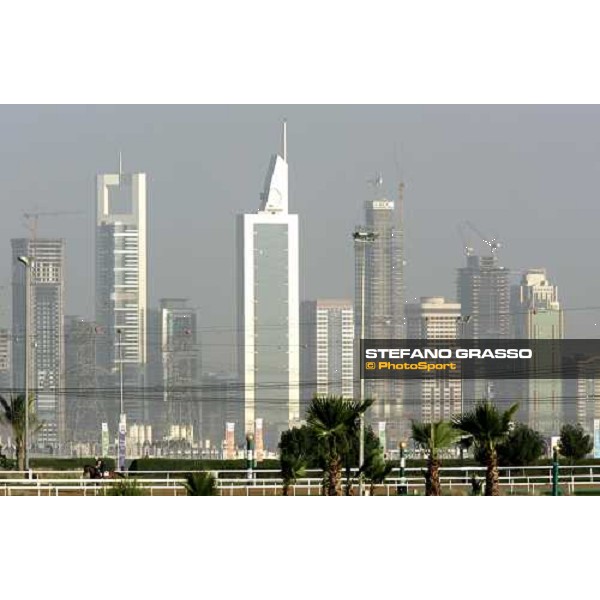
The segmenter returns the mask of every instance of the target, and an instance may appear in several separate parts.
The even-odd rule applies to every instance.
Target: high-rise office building
[[[550,283],[544,269],[530,269],[522,275],[521,281],[511,288],[511,297],[510,310],[512,330],[512,337],[519,339],[542,340],[556,340],[564,338],[564,323],[563,314],[558,297],[558,288]],[[520,418],[533,428],[548,436],[557,435],[565,415],[561,379],[533,379],[519,381],[517,399],[520,404]],[[533,359],[535,368],[549,373],[560,369],[557,353],[536,353]]]
[[[187,299],[169,299],[160,299],[160,340],[162,371],[162,398],[166,431],[170,431],[172,426],[192,426],[198,436],[200,435],[202,417],[199,386],[200,368],[200,351],[197,326],[197,309],[190,307]],[[159,398],[153,398],[152,403],[157,402]],[[155,429],[161,424],[157,423]]]
[[[461,413],[461,379],[444,379],[431,375],[425,376],[417,381],[405,381],[405,401],[406,409],[412,419],[425,422],[448,420]],[[459,333],[461,310],[460,304],[453,302],[449,302],[442,297],[422,297],[419,303],[406,304],[407,338],[432,341],[441,341],[456,340]]]
[[[256,419],[262,417],[266,449],[275,451],[282,431],[299,420],[299,272],[298,216],[288,212],[288,170],[286,140],[286,126],[284,122],[282,154],[272,156],[258,213],[239,215],[238,220],[238,333],[238,365],[244,392],[245,418],[245,432],[254,432]]]
[[[2,328],[0,331],[0,395],[9,395],[11,388],[11,339],[9,329]]]
[[[102,422],[111,423],[113,420],[108,412],[104,396],[96,387],[96,327],[95,323],[77,316],[66,316],[65,322],[66,392],[66,442],[100,442]]]
[[[312,301],[304,301],[301,305],[301,394],[303,401],[302,416],[314,395],[334,395],[352,398],[354,391],[354,315],[353,304],[351,300],[320,299]]]
[[[487,256],[468,254],[466,266],[458,269],[457,286],[457,299],[461,306],[462,314],[471,318],[464,326],[461,336],[466,339],[508,339],[510,335],[510,327],[509,304],[510,299],[509,282],[509,270],[499,265],[498,256],[494,254]]]
[[[461,305],[462,319],[459,325],[459,337],[465,339],[510,339],[511,320],[509,312],[510,296],[509,269],[501,266],[495,250],[488,256],[475,255],[470,247],[466,256],[466,265],[458,269],[457,278],[457,301]],[[486,400],[498,403],[502,394],[497,390],[498,382],[481,378],[464,380],[463,385],[463,404],[465,411],[471,410],[478,402]],[[507,387],[503,384],[499,387]]]
[[[145,367],[147,363],[147,243],[146,200],[146,175],[142,173],[126,174],[120,168],[118,173],[98,175],[96,193],[97,214],[96,227],[96,320],[98,328],[97,343],[97,357],[100,374],[107,385],[117,385],[119,372],[122,361],[125,386],[124,405],[129,423],[138,422],[142,423],[148,420],[147,408],[144,395],[139,390],[144,387]],[[118,400],[115,396],[115,410],[118,414]]]
[[[382,179],[378,177],[374,186],[375,198],[365,202],[365,225],[359,229],[364,233],[372,234],[373,241],[355,241],[355,336],[357,348],[361,337],[362,322],[364,317],[365,339],[396,339],[404,337],[404,286],[403,221],[403,184],[399,186],[398,200],[390,200],[381,194]],[[399,440],[408,439],[410,424],[403,415],[402,381],[389,379],[365,381],[365,397],[375,398],[375,402],[367,415],[371,422],[387,422],[387,441],[395,448]],[[355,378],[358,382],[358,362],[356,361]],[[362,301],[364,295],[364,315]]]
[[[24,353],[26,314],[26,269],[18,259],[25,256],[31,259],[30,275],[29,338],[30,347],[29,388],[34,392],[37,417],[43,425],[34,438],[34,443],[45,449],[61,450],[65,439],[65,402],[64,398],[65,378],[64,328],[65,252],[65,243],[63,239],[12,239],[13,279],[13,381],[16,388],[23,389],[25,374]]]

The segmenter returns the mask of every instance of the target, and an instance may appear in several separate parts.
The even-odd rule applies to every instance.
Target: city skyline
[[[233,213],[243,212],[240,199],[247,197],[266,167],[262,147],[273,146],[275,125],[287,114],[293,151],[292,201],[300,218],[301,299],[352,296],[352,250],[348,235],[361,220],[361,204],[370,196],[368,180],[382,171],[386,195],[393,196],[399,180],[405,181],[406,299],[432,294],[452,298],[455,269],[463,262],[463,245],[455,227],[464,220],[472,220],[483,232],[504,241],[499,260],[512,271],[543,266],[551,270],[562,291],[566,330],[570,337],[580,337],[598,329],[594,311],[568,311],[597,304],[589,299],[600,296],[597,282],[582,283],[581,273],[590,266],[584,247],[593,241],[594,191],[599,152],[594,131],[600,127],[600,110],[590,107],[283,107],[84,107],[8,107],[0,111],[0,120],[7,125],[0,189],[8,202],[0,232],[6,238],[22,236],[21,215],[27,209],[80,210],[86,214],[39,220],[40,235],[67,238],[67,313],[92,317],[92,248],[89,243],[91,180],[96,173],[113,170],[121,148],[126,171],[144,170],[149,177],[150,306],[163,296],[188,297],[199,309],[200,330],[207,334],[207,368],[235,369],[234,244]],[[26,139],[61,140],[62,154],[43,153],[44,142],[28,146],[13,137],[19,133]],[[27,175],[36,164],[45,183],[44,193]],[[8,325],[6,288],[1,295],[0,327]],[[9,263],[0,265],[0,287],[10,288]],[[192,280],[182,280],[187,267],[200,274]],[[235,168],[235,178],[221,177],[223,167]],[[167,139],[163,144],[150,143],[158,133]],[[329,171],[323,167],[323,152],[329,157]],[[187,118],[191,134],[182,132]],[[163,147],[170,148],[174,159],[165,154]],[[569,149],[578,148],[575,162]],[[27,125],[35,117],[36,128]]]

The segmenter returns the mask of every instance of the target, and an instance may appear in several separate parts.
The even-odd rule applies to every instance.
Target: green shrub
[[[125,478],[117,480],[105,490],[106,495],[111,496],[140,496],[147,495],[147,491],[139,485],[136,479],[127,479]]]
[[[205,460],[189,459],[167,458],[144,458],[133,460],[128,470],[131,472],[150,471],[179,471],[183,472],[196,471],[211,471],[232,470],[245,471],[247,467],[245,459],[227,460]],[[270,469],[278,471],[273,475],[278,476],[279,466],[279,460],[275,459],[268,459],[257,464],[257,469]],[[240,477],[245,476],[241,472]]]
[[[201,473],[190,473],[186,475],[186,481],[184,485],[188,496],[213,496],[217,495],[216,478],[208,473],[203,472]]]

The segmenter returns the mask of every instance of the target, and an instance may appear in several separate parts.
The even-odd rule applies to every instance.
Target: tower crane
[[[483,234],[469,221],[464,221],[461,226],[465,226],[475,233],[482,242],[489,247],[492,257],[503,245],[495,238],[489,238]],[[465,252],[467,255],[471,255],[475,252],[472,247],[465,245]]]
[[[23,212],[23,218],[27,221],[26,226],[30,233],[31,238],[34,242],[37,238],[37,234],[38,222],[40,217],[75,215],[80,215],[85,213],[82,211],[37,211],[33,212]]]

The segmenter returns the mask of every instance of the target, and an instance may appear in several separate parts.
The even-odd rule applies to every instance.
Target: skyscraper
[[[97,216],[96,225],[96,320],[98,327],[98,341],[97,358],[99,367],[104,380],[116,384],[120,363],[120,351],[122,356],[125,385],[135,393],[125,393],[125,410],[129,422],[146,422],[148,417],[143,395],[138,389],[144,385],[144,372],[147,361],[147,235],[146,212],[146,175],[142,173],[124,174],[119,164],[119,173],[98,175],[96,191]]]
[[[489,256],[475,255],[469,247],[466,257],[466,266],[459,268],[457,275],[457,299],[461,307],[463,320],[460,326],[459,337],[466,339],[508,339],[510,335],[510,322],[509,305],[510,301],[509,270],[499,265],[498,257],[494,248]],[[497,382],[483,379],[468,379],[463,382],[463,403],[465,411],[471,410],[478,401],[500,399],[500,394],[496,392]]]
[[[465,325],[462,337],[468,339],[506,339],[510,337],[509,294],[509,270],[499,265],[498,255],[482,256],[467,254],[467,265],[458,269],[457,286],[457,298],[464,316],[469,316],[470,320]]]
[[[164,430],[168,432],[173,425],[184,426],[192,426],[197,436],[200,436],[201,412],[200,393],[198,388],[200,373],[200,352],[197,325],[197,310],[190,306],[187,299],[169,299],[160,299],[160,339],[162,370],[162,395],[165,423],[156,423],[155,426],[163,425]],[[156,397],[152,402],[158,402]]]
[[[522,275],[520,283],[511,288],[511,321],[513,338],[521,339],[542,340],[562,339],[564,335],[563,313],[558,298],[558,288],[548,280],[545,269],[530,269]],[[517,398],[521,406],[521,416],[533,428],[548,436],[558,434],[565,415],[561,379],[530,379],[519,381],[519,393]],[[535,368],[549,372],[559,370],[558,359],[550,353],[534,356]],[[541,365],[536,361],[545,361]]]
[[[8,394],[11,387],[11,349],[12,345],[9,330],[2,328],[0,331],[0,395]]]
[[[238,365],[244,392],[245,431],[254,433],[256,419],[262,417],[266,449],[276,450],[281,432],[299,420],[299,284],[298,217],[288,212],[288,175],[286,126],[284,122],[282,153],[271,158],[259,209],[255,214],[239,215],[237,236],[238,244]]]
[[[24,354],[26,311],[25,307],[26,287],[26,271],[18,259],[21,255],[32,258],[30,286],[30,354],[29,375],[30,389],[34,392],[37,417],[44,424],[34,439],[34,443],[44,448],[60,449],[65,439],[65,402],[64,398],[65,378],[64,328],[65,252],[65,243],[63,239],[12,239],[13,289],[13,330],[14,334],[13,355],[13,381],[16,388],[22,389],[25,375]]]
[[[382,178],[378,177],[374,183],[375,198],[365,202],[365,225],[360,229],[374,236],[372,243],[355,243],[355,340],[360,341],[363,311],[362,300],[364,294],[365,339],[396,339],[404,337],[404,307],[403,202],[403,183],[399,187],[397,201],[390,200],[381,194]],[[386,438],[394,447],[399,440],[407,438],[410,423],[406,421],[403,414],[402,391],[402,381],[389,379],[365,381],[365,397],[375,398],[375,402],[369,412],[369,419],[373,422],[385,422],[389,426]],[[355,379],[359,378],[357,365]]]
[[[352,300],[334,300],[320,299],[313,301],[304,301],[301,305],[301,384],[304,414],[308,404],[314,395],[339,395],[352,399],[354,391],[354,313]]]
[[[96,328],[94,323],[77,316],[65,317],[66,399],[67,442],[99,442],[101,437],[101,423],[111,421],[102,393],[96,389]]]
[[[461,379],[442,379],[432,376],[425,376],[418,381],[405,382],[404,388],[406,409],[410,414],[409,418],[425,422],[448,420],[461,413]],[[419,303],[406,304],[407,338],[433,341],[454,340],[458,337],[461,309],[460,304],[446,301],[443,297],[422,297]]]

